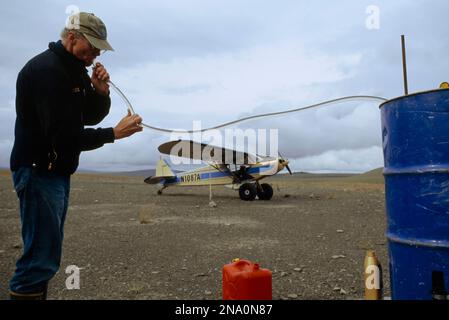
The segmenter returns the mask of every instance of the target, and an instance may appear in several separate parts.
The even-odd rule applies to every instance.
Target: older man
[[[108,80],[110,76],[102,64],[96,63],[90,79],[85,66],[91,66],[102,50],[113,50],[107,40],[106,28],[102,21],[93,14],[82,12],[71,17],[68,24],[61,34],[61,41],[49,43],[49,49],[31,59],[20,72],[17,78],[15,140],[10,162],[14,185],[20,202],[20,213],[22,225],[23,254],[17,262],[15,272],[10,282],[11,299],[46,299],[47,283],[59,269],[61,257],[64,223],[68,206],[70,183],[70,176],[77,170],[80,152],[98,148],[106,144],[131,135],[142,130],[140,117],[129,113],[113,128],[84,128],[85,125],[95,125],[102,121],[109,112],[110,104]]]

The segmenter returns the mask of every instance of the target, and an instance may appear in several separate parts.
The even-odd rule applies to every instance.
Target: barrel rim
[[[425,94],[434,92],[445,91],[449,91],[449,88],[436,88],[438,89],[434,89],[416,92],[406,95],[396,97],[388,100],[384,102],[379,105],[379,109],[381,109],[384,105],[396,100],[397,100],[414,96],[422,94]]]
[[[397,234],[390,231],[388,231],[385,235],[387,239],[390,243],[395,243],[412,246],[417,247],[424,247],[437,248],[448,249],[449,247],[449,241],[437,239],[414,238],[407,239],[402,236]]]
[[[407,174],[415,174],[413,175],[419,174],[440,173],[445,174],[449,173],[449,164],[441,163],[443,164],[430,165],[418,164],[414,165],[400,166],[390,165],[392,166],[384,166],[383,173],[384,176],[392,175]]]

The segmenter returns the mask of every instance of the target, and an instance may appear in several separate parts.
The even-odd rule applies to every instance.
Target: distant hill
[[[314,179],[312,180],[321,179],[329,179],[333,178],[349,180],[354,182],[369,183],[376,183],[384,184],[383,171],[383,167],[368,171],[364,173],[319,173],[297,172],[293,173],[293,176],[297,177],[301,179]],[[287,177],[289,176],[284,174],[282,175],[278,175],[279,178],[283,177]]]
[[[362,174],[363,176],[368,177],[376,177],[383,176],[383,167],[381,167],[370,171],[368,171]]]
[[[364,174],[360,174],[347,178],[356,182],[377,183],[384,183],[383,171],[383,167],[382,167],[363,173]]]
[[[156,170],[154,169],[147,169],[143,170],[128,171],[116,172],[110,172],[98,171],[82,170],[78,170],[77,173],[97,174],[102,175],[122,176],[133,177],[142,177],[146,178],[150,176],[154,176]],[[176,170],[172,170],[175,174],[181,172],[177,170]]]
[[[92,174],[118,176],[139,177],[145,177],[151,176],[155,174],[155,169],[138,170],[132,171],[112,172],[103,171],[85,170],[81,169],[76,171],[78,172],[76,173],[87,174]]]
[[[299,177],[303,179],[312,178],[310,179],[324,178],[322,179],[333,178],[344,178],[351,177],[358,174],[346,173],[319,173],[299,172],[293,172],[293,176]],[[282,174],[287,176],[290,174],[286,173]]]
[[[293,175],[298,177],[305,178],[344,178],[351,179],[358,182],[380,183],[384,183],[383,172],[383,167],[381,167],[361,174],[337,173],[316,173],[298,172],[294,172]],[[76,172],[78,173],[82,173],[104,175],[122,176],[135,177],[142,177],[144,178],[155,175],[155,169],[150,169],[130,171],[114,172],[108,172],[88,170],[83,170],[81,169]],[[9,176],[10,174],[9,168],[0,168],[0,174],[4,176]],[[288,173],[283,172],[283,174],[278,174],[279,177],[284,176],[288,176]],[[179,170],[173,170],[175,174],[183,171]]]
[[[128,171],[120,172],[112,172],[109,174],[113,175],[122,176],[143,177],[147,177],[155,175],[155,169],[147,169],[145,170]]]

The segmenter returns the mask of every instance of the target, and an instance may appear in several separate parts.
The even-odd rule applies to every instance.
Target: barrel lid
[[[424,94],[435,92],[445,91],[449,91],[449,89],[445,88],[437,88],[439,89],[435,89],[422,91],[417,92],[406,95],[401,96],[390,99],[380,104],[379,108],[382,108],[384,105],[396,100],[397,100],[414,96]]]

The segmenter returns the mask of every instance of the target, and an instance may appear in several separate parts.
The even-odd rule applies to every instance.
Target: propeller
[[[284,160],[284,156],[283,158],[281,154],[278,150],[279,159],[279,163],[284,165],[285,167],[288,171],[291,176],[292,174],[292,172],[289,166],[288,165],[289,161],[285,159]]]

